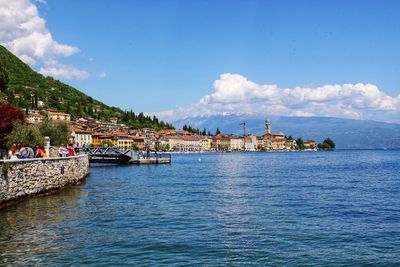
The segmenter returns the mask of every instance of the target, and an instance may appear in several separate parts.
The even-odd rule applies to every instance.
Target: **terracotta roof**
[[[46,117],[40,114],[34,113],[30,113],[32,114],[28,114],[27,116],[28,118],[31,117],[44,118]]]

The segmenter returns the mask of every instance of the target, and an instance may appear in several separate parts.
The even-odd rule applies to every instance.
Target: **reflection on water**
[[[23,200],[16,205],[11,206],[0,211],[0,258],[2,263],[10,262],[29,263],[20,260],[28,253],[33,257],[28,260],[40,263],[40,255],[43,253],[56,253],[62,249],[56,244],[74,234],[72,229],[68,228],[70,219],[79,220],[82,214],[71,212],[71,209],[76,209],[79,205],[79,199],[87,196],[87,192],[80,189],[80,186],[70,186],[51,195],[45,196],[41,196]]]
[[[164,265],[176,263],[191,265],[350,265],[396,265],[400,263],[400,151],[338,151],[330,153],[263,153],[175,155],[172,165],[132,166],[98,166],[91,169],[91,174],[84,185],[69,187],[54,195],[32,198],[0,211],[0,265]]]

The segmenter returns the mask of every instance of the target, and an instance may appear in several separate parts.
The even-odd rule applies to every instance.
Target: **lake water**
[[[114,265],[185,265],[208,266],[325,265],[400,265],[400,151],[336,151],[330,152],[249,153],[173,155],[173,163],[169,165],[131,166],[101,166],[91,168],[91,173],[82,185],[69,187],[54,195],[32,198],[0,211],[0,265],[18,266],[23,265]]]

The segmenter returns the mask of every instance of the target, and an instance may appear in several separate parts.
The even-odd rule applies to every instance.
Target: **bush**
[[[36,125],[31,125],[16,123],[13,128],[12,132],[6,137],[6,143],[7,147],[11,147],[12,144],[26,144],[30,146],[30,147],[34,147],[37,144],[41,146],[42,148],[44,145],[44,138],[43,136]]]
[[[70,128],[68,123],[64,122],[45,122],[38,125],[41,134],[44,136],[49,136],[50,138],[50,142],[52,146],[60,146],[58,145],[69,143],[70,135]]]

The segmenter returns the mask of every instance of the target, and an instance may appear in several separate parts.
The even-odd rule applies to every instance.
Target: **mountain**
[[[322,142],[325,138],[329,137],[334,140],[338,149],[395,149],[400,148],[400,124],[395,124],[382,122],[359,120],[325,117],[298,117],[277,116],[269,118],[271,123],[272,132],[282,132],[297,138],[312,139],[318,142]],[[201,129],[205,128],[214,133],[217,127],[224,133],[231,133],[243,135],[243,127],[239,124],[245,120],[247,124],[246,132],[260,135],[264,133],[264,128],[266,116],[258,114],[250,115],[217,115],[206,117],[195,117],[179,120],[172,123],[175,127],[180,128],[185,124]]]
[[[31,69],[28,65],[23,62],[4,47],[0,45],[0,67],[6,70],[9,78],[8,89],[4,92],[0,92],[0,99],[5,98],[12,104],[25,110],[32,108],[43,112],[49,109],[69,113],[74,118],[85,116],[89,116],[96,119],[104,120],[108,120],[113,117],[118,117],[120,122],[129,124],[137,128],[141,128],[145,127],[152,128],[172,127],[170,125],[160,121],[155,117],[144,116],[143,113],[135,114],[132,111],[126,112],[117,107],[111,107],[89,96],[74,88],[51,77],[45,77]]]

